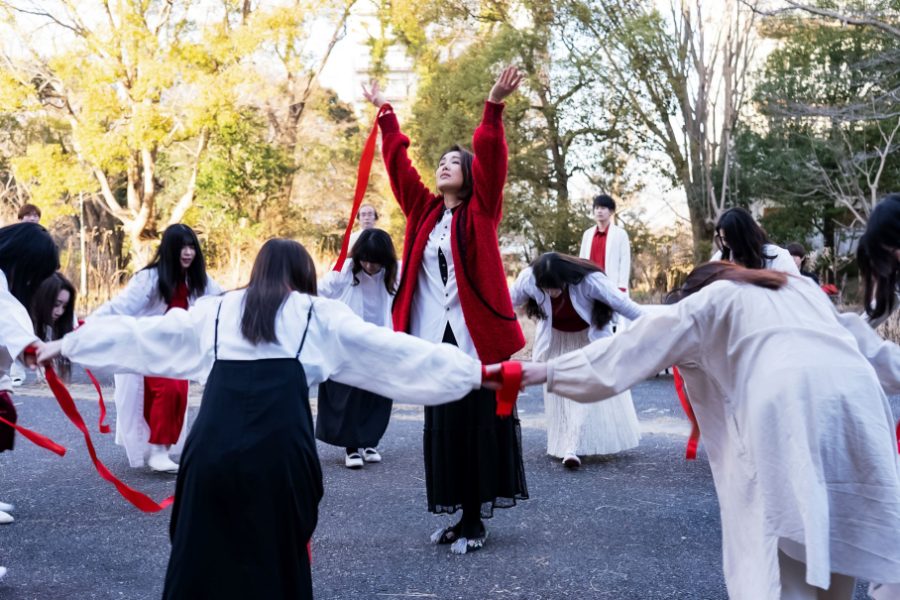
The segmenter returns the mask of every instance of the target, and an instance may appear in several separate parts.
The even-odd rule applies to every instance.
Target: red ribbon
[[[16,424],[0,416],[0,422],[13,428],[31,442],[39,446],[49,450],[63,457],[66,452],[65,448],[51,439],[43,435]]]
[[[496,416],[504,418],[511,416],[514,405],[515,406],[521,386],[522,376],[522,366],[520,362],[516,361],[506,361],[501,364],[500,370],[494,373],[488,374],[485,367],[482,365],[482,380],[498,383],[502,386],[497,392],[496,397],[497,401]]]
[[[129,502],[143,512],[157,512],[167,507],[173,503],[175,496],[171,496],[158,503],[146,495],[128,486],[113,475],[97,456],[89,431],[69,392],[60,380],[51,366],[45,365],[45,372],[47,381],[60,407],[69,419],[83,434],[87,448],[94,466],[101,477],[114,485],[121,495]]]
[[[105,434],[110,433],[110,429],[109,425],[104,423],[107,412],[100,384],[90,370],[86,369],[84,370],[93,384],[98,394],[99,414],[98,428],[101,433]],[[84,325],[85,321],[79,318],[75,330]]]
[[[378,118],[384,113],[386,105],[382,105],[377,112],[372,129],[366,140],[358,168],[356,184],[353,203],[349,221],[343,237],[340,253],[333,271],[341,271],[349,250],[349,241],[355,218],[361,204],[367,188],[376,145],[378,126]]]
[[[896,430],[896,435],[898,446],[898,453],[900,453],[900,420],[898,420],[898,422]]]
[[[674,382],[676,391],[683,409],[692,425],[692,430],[687,443],[685,458],[688,460],[695,460],[696,458],[700,435],[699,425],[684,387],[684,382],[677,368],[673,366]]]

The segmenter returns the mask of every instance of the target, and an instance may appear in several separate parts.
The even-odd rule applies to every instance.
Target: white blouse
[[[574,308],[578,314],[589,326],[588,335],[590,342],[613,334],[612,321],[600,329],[593,322],[593,303],[597,300],[608,305],[617,313],[631,320],[636,319],[643,314],[642,308],[634,302],[623,292],[601,271],[586,276],[580,283],[568,286],[568,292]],[[533,353],[534,360],[544,360],[549,349],[552,326],[552,301],[549,295],[537,287],[531,267],[527,267],[519,275],[510,292],[514,306],[523,306],[531,298],[538,302],[546,317],[537,322]]]
[[[774,244],[766,244],[763,248],[764,264],[764,268],[783,272],[796,275],[800,275],[799,269],[788,251]],[[718,250],[712,257],[711,261],[722,261],[722,250]]]
[[[25,348],[39,339],[35,334],[33,324],[27,310],[9,290],[8,282],[4,273],[0,269],[0,391],[11,391],[13,387],[9,373],[16,358],[22,353]]]
[[[91,314],[90,318],[112,315],[147,316],[164,314],[168,308],[167,304],[159,293],[158,283],[159,279],[157,268],[139,270],[131,279],[121,293],[99,307]],[[212,296],[221,294],[223,290],[212,278],[207,276],[207,286],[205,295]],[[190,305],[195,302],[196,298],[192,296],[189,300]]]
[[[855,314],[838,315],[828,297],[808,278],[797,276],[777,291],[722,280],[671,306],[657,307],[635,322],[629,330],[554,359],[548,362],[548,390],[584,402],[612,396],[675,363],[683,376],[708,455],[721,510],[725,577],[730,599],[755,600],[781,597],[777,551],[781,540],[804,547],[807,583],[827,590],[832,571],[882,583],[900,583],[900,470],[891,409],[884,392],[900,392],[900,347],[881,339]]]
[[[306,327],[310,302],[314,303],[306,340],[300,358],[310,387],[330,379],[404,402],[419,404],[438,404],[458,399],[481,386],[481,364],[448,344],[433,344],[365,322],[341,302],[293,292],[288,297],[276,316],[277,343],[252,344],[243,337],[240,327],[245,290],[237,290],[220,297],[203,297],[188,311],[173,309],[164,315],[138,318],[125,316],[96,317],[63,339],[63,355],[90,368],[110,367],[122,371],[182,379],[205,379],[213,365],[216,312],[221,304],[218,331],[218,358],[229,360],[253,360],[271,358],[294,358]]]
[[[338,300],[349,306],[353,312],[367,322],[377,325],[392,328],[392,309],[393,295],[389,294],[384,284],[385,271],[383,269],[374,275],[369,275],[363,270],[356,274],[357,284],[354,284],[354,276],[352,272],[353,261],[348,259],[344,264],[340,272],[330,271],[323,276],[318,284],[318,296]]]
[[[476,350],[465,320],[459,297],[451,242],[453,210],[444,207],[443,215],[429,236],[418,276],[417,286],[413,299],[411,313],[410,332],[415,336],[436,343],[442,342],[447,323],[449,323],[459,348],[473,358],[478,358]],[[447,261],[448,280],[445,285],[441,276],[438,252],[439,248]]]

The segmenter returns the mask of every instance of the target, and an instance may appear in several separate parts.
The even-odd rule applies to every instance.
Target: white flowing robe
[[[883,583],[900,583],[900,472],[891,409],[884,392],[900,393],[900,347],[878,337],[856,314],[838,315],[830,301],[810,279],[789,276],[789,284],[777,291],[721,280],[670,307],[654,307],[624,334],[601,340],[548,362],[548,389],[583,402],[611,396],[675,363],[684,377],[709,459],[721,511],[725,578],[730,597],[739,600],[778,600],[781,590],[777,555],[780,539],[804,547],[807,583],[827,590],[831,571]]]
[[[174,309],[162,316],[136,318],[124,316],[99,317],[63,339],[63,355],[88,367],[112,367],[129,372],[141,372],[164,377],[205,380],[214,362],[215,324],[217,311],[221,302],[218,329],[218,358],[225,360],[251,360],[295,357],[306,325],[311,301],[314,305],[300,359],[310,387],[329,379],[404,402],[418,404],[439,404],[456,400],[481,386],[481,363],[448,344],[434,344],[363,321],[341,302],[292,292],[279,310],[276,320],[277,343],[252,344],[243,337],[240,327],[245,290],[238,290],[217,298],[202,298],[188,311]]]
[[[9,375],[15,360],[27,346],[39,340],[34,331],[33,324],[27,310],[10,292],[5,274],[0,269],[0,391],[12,391],[12,381]]]
[[[149,452],[150,430],[144,416],[144,376],[150,371],[137,371],[136,374],[116,374],[114,399],[116,407],[115,443],[124,447],[131,467],[140,467],[144,465]],[[154,268],[138,271],[119,295],[105,303],[90,315],[89,320],[104,316],[115,315],[142,316],[163,315],[169,307],[159,293],[158,282],[158,271]],[[180,453],[186,438],[188,427],[186,418],[179,438],[171,450],[176,454]],[[223,290],[213,279],[208,277],[206,295],[219,295]],[[188,303],[193,304],[198,298],[191,296]]]
[[[341,271],[330,271],[323,276],[319,282],[317,292],[319,296],[332,299],[339,300],[351,308],[353,312],[368,322],[392,328],[392,307],[393,295],[389,294],[384,284],[384,269],[374,275],[368,275],[363,269],[355,276],[360,283],[354,285],[354,276],[352,272],[353,261],[349,259],[344,264]]]

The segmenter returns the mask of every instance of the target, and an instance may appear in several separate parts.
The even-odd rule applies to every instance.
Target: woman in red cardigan
[[[473,137],[474,154],[457,145],[443,153],[436,172],[438,194],[433,193],[422,182],[408,155],[409,139],[400,132],[398,120],[375,83],[365,91],[366,98],[383,111],[380,120],[383,156],[394,194],[407,219],[404,244],[403,273],[393,306],[394,329],[431,341],[451,343],[485,363],[503,361],[525,345],[511,302],[500,255],[497,230],[502,216],[502,193],[507,172],[508,157],[502,120],[503,99],[516,90],[523,77],[514,67],[506,68],[491,89],[481,122]],[[522,459],[520,426],[517,417],[502,419],[495,416],[496,400],[494,391],[481,389],[442,407],[425,408],[424,451],[427,495],[430,512],[452,514],[462,509],[462,518],[454,525],[438,530],[431,538],[435,543],[450,544],[452,552],[461,554],[481,548],[488,534],[481,519],[491,517],[495,507],[511,507],[528,496]]]

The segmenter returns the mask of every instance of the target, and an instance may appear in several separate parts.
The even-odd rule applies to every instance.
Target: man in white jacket
[[[597,224],[586,230],[583,235],[579,257],[590,260],[601,267],[611,281],[621,290],[627,292],[629,288],[631,261],[631,248],[629,238],[624,229],[612,223],[612,219],[616,209],[616,204],[612,197],[605,194],[600,194],[593,198],[593,214]]]

